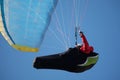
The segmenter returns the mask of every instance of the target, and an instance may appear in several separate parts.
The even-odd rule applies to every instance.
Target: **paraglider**
[[[12,47],[18,50],[26,52],[36,52],[38,51],[41,44],[46,31],[49,25],[51,18],[53,12],[55,8],[58,1],[59,0],[24,0],[26,1],[18,0],[1,0],[0,8],[1,12],[0,19],[1,20],[0,31],[1,32],[3,36]]]
[[[60,53],[52,55],[44,56],[36,57],[34,63],[33,62],[33,67],[37,69],[54,69],[63,70],[71,72],[80,73],[78,72],[83,72],[92,68],[96,63],[98,59],[98,53],[93,52],[93,47],[92,49],[90,45],[90,48],[89,45],[83,33],[81,32],[80,31],[80,35],[82,39],[83,43],[83,44],[73,48],[69,48],[67,51]]]
[[[49,26],[52,14],[57,4],[58,0],[27,0],[24,2],[20,0],[1,0],[0,7],[1,11],[0,20],[0,32],[1,32],[3,36],[12,47],[18,50],[26,52],[37,52],[43,40],[43,38],[48,27]],[[34,63],[33,62],[33,67],[37,69],[55,69],[78,73],[83,72],[92,68],[97,62],[99,56],[98,53],[97,53],[93,51],[94,49],[93,47],[89,45],[86,38],[82,32],[80,32],[80,37],[82,38],[83,44],[78,46],[76,41],[76,47],[72,48],[69,48],[67,51],[52,55],[51,55],[36,57]],[[76,37],[76,34],[75,35]]]

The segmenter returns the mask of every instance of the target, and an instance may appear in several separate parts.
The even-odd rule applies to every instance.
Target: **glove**
[[[83,32],[81,31],[78,32],[81,34],[83,34]]]
[[[83,36],[83,32],[81,31],[79,32],[81,37]]]

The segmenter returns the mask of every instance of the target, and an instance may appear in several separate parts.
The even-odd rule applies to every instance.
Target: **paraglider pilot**
[[[89,46],[89,44],[84,34],[82,33],[84,32],[80,32],[80,36],[82,40],[83,44],[81,45],[80,50],[81,51],[86,54],[91,54],[89,53],[93,52],[94,48],[91,46]]]
[[[36,57],[34,63],[33,62],[33,67],[37,69],[52,69],[63,70],[76,73],[84,72],[84,71],[88,70],[93,67],[96,63],[98,59],[98,53],[93,52],[93,50],[94,50],[92,46],[89,46],[89,44],[84,34],[82,33],[84,32],[79,32],[83,43],[82,45],[77,45],[77,47],[71,48],[70,47],[67,51],[60,53],[52,55],[44,56]]]

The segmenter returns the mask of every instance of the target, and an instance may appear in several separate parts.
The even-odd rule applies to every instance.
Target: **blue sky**
[[[120,46],[119,48],[120,42],[120,35],[119,37],[120,32],[119,29],[120,23],[119,18],[120,20],[120,1],[118,0],[88,0],[88,4],[86,6],[87,0],[77,0],[79,1],[78,5],[79,4],[78,8],[72,8],[74,7],[73,2],[72,0],[59,0],[58,4],[54,13],[53,12],[51,23],[46,33],[42,44],[40,48],[40,51],[36,53],[27,53],[18,51],[14,49],[6,42],[2,36],[1,34],[0,37],[0,80],[119,80],[120,78],[119,74],[120,72],[120,64],[119,60],[120,52],[119,54]],[[59,70],[37,70],[32,67],[32,64],[35,57],[45,55],[57,53],[65,51],[68,47],[74,47],[74,40],[75,42],[74,35],[74,26],[77,21],[82,24],[79,24],[80,28],[85,34],[90,44],[94,46],[95,50],[95,52],[98,52],[100,56],[98,62],[92,69],[87,71],[83,73],[77,73],[77,74]],[[78,12],[77,17],[76,16],[74,12]],[[81,43],[81,39],[78,39],[78,42]],[[81,22],[79,22],[81,17],[83,17],[82,18]]]

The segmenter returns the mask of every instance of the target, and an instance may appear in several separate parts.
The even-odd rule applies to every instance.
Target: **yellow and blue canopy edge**
[[[12,43],[4,29],[2,20],[1,15],[0,13],[0,31],[1,33],[10,45],[14,48],[21,51],[26,52],[38,52],[40,50],[38,48],[34,48],[26,46],[18,45]]]
[[[14,45],[13,43],[12,47],[18,50],[26,52],[38,52],[40,50],[37,48],[32,48],[27,46],[15,45],[17,44]]]
[[[26,52],[37,52],[43,40],[44,36],[45,33],[50,23],[51,17],[54,10],[57,4],[58,0],[45,0],[40,3],[39,4],[37,0],[33,1],[27,0],[25,2],[18,0],[14,0],[10,1],[6,0],[0,0],[0,17],[1,21],[0,30],[3,36],[11,46],[18,50]],[[24,10],[23,8],[22,10],[22,6],[25,6]],[[29,2],[31,2],[31,5],[29,5]],[[28,17],[27,14],[30,13],[30,14]],[[32,9],[28,9],[31,7],[32,7]],[[20,5],[15,5],[18,4]],[[37,5],[39,6],[34,6]],[[37,15],[36,13],[37,11]],[[28,4],[25,4],[26,3]]]

